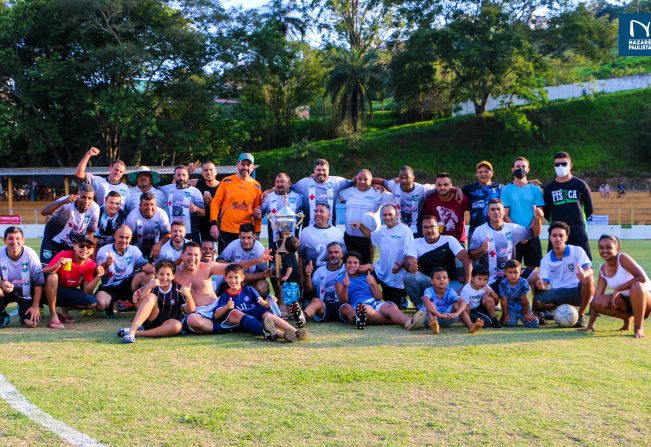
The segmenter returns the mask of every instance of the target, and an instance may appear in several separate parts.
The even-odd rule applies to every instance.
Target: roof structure
[[[22,177],[27,176],[31,177],[38,176],[74,176],[77,167],[38,167],[36,168],[0,168],[0,177]],[[217,166],[217,175],[228,175],[237,173],[237,168],[234,164],[233,166]],[[109,167],[87,167],[85,172],[97,175],[109,175]],[[173,174],[175,166],[149,166],[150,170],[158,172],[160,174]],[[140,167],[131,166],[126,168],[124,175],[140,170]],[[194,174],[201,174],[201,169],[199,168],[194,171]]]

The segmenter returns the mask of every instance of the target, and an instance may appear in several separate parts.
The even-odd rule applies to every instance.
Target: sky
[[[245,8],[256,8],[262,5],[269,0],[222,0],[222,5],[227,8],[233,6],[241,6]]]

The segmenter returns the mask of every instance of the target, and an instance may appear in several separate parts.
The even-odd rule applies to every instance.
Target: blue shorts
[[[542,293],[535,295],[534,300],[537,300],[544,304],[548,304],[552,303],[556,305],[568,304],[577,307],[581,305],[580,286],[580,282],[577,287],[563,288],[553,288]]]
[[[450,319],[437,318],[440,327],[446,327],[450,326],[456,322],[460,321],[460,317],[456,317],[456,318],[449,320]],[[438,311],[441,313],[452,313],[453,311],[453,305],[449,305],[444,311]],[[425,324],[426,326],[429,322],[429,318],[430,312],[426,312],[426,318]]]
[[[321,316],[314,314],[312,318],[316,322],[338,321],[342,322],[346,322],[342,317],[340,313],[340,309],[342,304],[338,302],[323,302],[324,306],[324,312],[323,316]]]
[[[534,316],[535,320],[531,322],[524,320],[522,312],[513,312],[509,311],[509,319],[506,323],[506,326],[511,327],[517,327],[518,321],[522,321],[524,327],[529,328],[539,328],[539,323],[538,318]]]
[[[94,296],[84,293],[82,289],[67,287],[58,287],[57,290],[56,304],[60,307],[89,307],[97,302]]]

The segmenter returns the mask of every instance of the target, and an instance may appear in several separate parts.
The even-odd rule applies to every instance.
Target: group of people
[[[16,301],[21,324],[35,328],[40,322],[42,302],[49,307],[49,328],[58,329],[76,322],[70,311],[77,308],[113,319],[116,311],[135,310],[131,325],[117,331],[124,342],[133,342],[138,337],[162,337],[183,333],[218,334],[241,331],[273,340],[299,341],[307,338],[306,322],[340,321],[362,329],[371,324],[393,324],[412,330],[427,326],[435,333],[459,320],[472,334],[482,328],[523,325],[532,328],[542,325],[561,303],[578,307],[577,327],[593,331],[598,314],[624,319],[623,330],[628,330],[632,319],[635,337],[644,337],[643,321],[651,311],[651,282],[636,261],[620,251],[618,239],[605,234],[599,241],[599,254],[604,260],[595,283],[585,219],[593,213],[589,185],[571,174],[572,160],[567,151],[554,154],[555,179],[544,187],[528,178],[530,161],[519,156],[512,163],[513,181],[506,186],[493,181],[493,165],[485,160],[476,165],[477,182],[458,188],[449,173],[437,173],[433,184],[416,183],[412,167],[402,167],[394,179],[381,178],[364,168],[352,180],[330,175],[327,159],[316,160],[312,174],[294,183],[286,173],[277,174],[272,188],[265,191],[253,177],[255,156],[245,152],[237,158],[237,172],[218,181],[213,162],[175,167],[172,184],[160,186],[161,176],[145,166],[125,177],[125,163],[113,161],[107,178],[86,174],[86,165],[100,150],[91,147],[79,163],[75,175],[81,180],[77,193],[56,200],[41,210],[48,217],[39,256],[25,244],[21,228],[7,227],[0,253],[0,328],[10,323],[6,305]],[[287,208],[304,216],[304,227],[290,236],[273,229],[274,215]],[[549,221],[549,244],[544,255],[540,235],[544,218]],[[336,224],[337,202],[346,203],[344,232]],[[260,241],[263,217],[269,215],[268,248]],[[201,166],[201,178],[192,180],[189,175]]]

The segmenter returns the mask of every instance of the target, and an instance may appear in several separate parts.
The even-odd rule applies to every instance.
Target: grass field
[[[114,331],[125,324],[133,314],[119,314],[116,321],[84,319],[60,332],[46,329],[27,330],[16,326],[1,330],[0,370],[24,395],[53,416],[104,443],[116,446],[308,445],[335,446],[380,445],[651,445],[651,341],[632,338],[616,331],[621,323],[608,317],[599,318],[595,335],[549,326],[537,330],[515,329],[485,330],[471,337],[458,325],[435,337],[423,329],[409,333],[395,327],[371,327],[362,332],[340,324],[309,325],[311,340],[301,344],[268,343],[242,335],[184,337],[156,340],[139,339],[134,345],[121,345]],[[60,446],[62,442],[0,402],[0,446]],[[623,241],[624,250],[633,255],[647,271],[651,271],[651,241]]]

